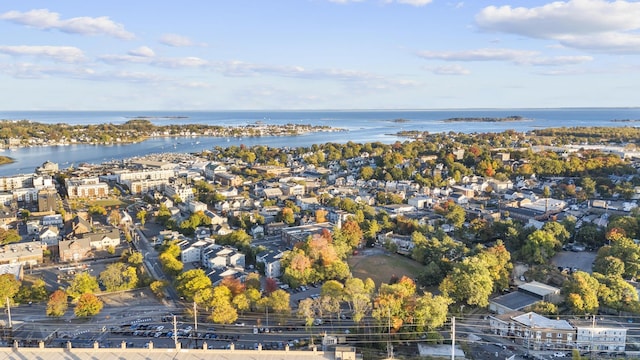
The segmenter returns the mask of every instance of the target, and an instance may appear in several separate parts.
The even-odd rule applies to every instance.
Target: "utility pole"
[[[451,335],[452,333],[451,344],[451,360],[455,360],[455,317],[452,317],[452,328]]]
[[[6,297],[6,302],[8,318],[8,327],[11,328],[12,328],[12,322],[10,308],[10,301],[9,297]]]
[[[389,359],[393,359],[393,348],[392,346],[390,336],[391,338],[391,310],[389,306],[388,311],[388,334],[387,345],[388,357]]]
[[[197,305],[195,301],[193,302],[194,320],[194,330],[197,334],[198,327],[197,310]]]
[[[173,315],[173,335],[175,348],[177,349],[178,338],[177,337],[177,324],[176,317],[177,316]]]

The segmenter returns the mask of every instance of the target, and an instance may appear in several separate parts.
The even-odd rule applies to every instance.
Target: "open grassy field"
[[[91,202],[92,205],[98,205],[106,208],[107,207],[123,206],[125,203],[118,199],[104,199],[100,200],[96,200]]]
[[[404,275],[411,278],[415,278],[421,270],[423,266],[417,262],[409,258],[396,254],[387,253],[379,249],[365,250],[358,255],[352,256],[348,262],[354,277],[365,279],[369,277],[373,280],[378,287],[381,283],[388,283],[392,276],[394,275],[400,278]]]

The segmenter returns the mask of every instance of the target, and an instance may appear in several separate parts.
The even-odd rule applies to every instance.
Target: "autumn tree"
[[[80,296],[74,309],[75,316],[80,317],[85,317],[97,315],[102,309],[104,304],[98,297],[91,293],[85,293]]]
[[[567,281],[565,283],[562,290],[566,297],[566,302],[573,314],[595,314],[599,306],[598,295],[599,281],[587,273],[582,271],[577,271],[572,274],[571,278]]]
[[[3,297],[8,298],[13,302],[13,297],[17,294],[20,288],[21,283],[17,280],[13,274],[2,274],[0,277],[0,293]],[[0,307],[6,306],[6,301],[0,301]]]
[[[108,219],[109,223],[113,226],[118,226],[120,223],[122,218],[120,213],[119,210],[115,209],[109,213],[109,217]]]
[[[99,291],[99,287],[97,279],[93,276],[86,272],[81,272],[76,275],[74,279],[68,287],[66,291],[67,295],[71,297],[74,301],[78,300],[82,295],[88,293],[92,294]]]
[[[143,228],[146,222],[147,212],[147,211],[143,209],[139,211],[138,211],[136,215],[136,217],[139,221]]]
[[[49,316],[60,317],[64,315],[68,308],[67,295],[61,290],[56,290],[50,295],[46,310],[46,315]]]
[[[193,269],[180,274],[176,279],[176,290],[189,301],[194,300],[198,293],[206,289],[211,287],[212,283],[210,279],[202,269]]]
[[[315,219],[316,223],[322,223],[327,222],[327,218],[326,217],[328,213],[326,210],[322,209],[317,209],[315,212]]]
[[[154,295],[155,295],[159,298],[162,298],[164,294],[164,290],[167,286],[168,285],[167,281],[163,280],[155,280],[150,284],[150,288]]]
[[[232,304],[232,295],[230,290],[225,286],[216,286],[213,290],[213,295],[210,303],[211,311],[210,319],[215,323],[224,324],[230,324],[236,321],[238,317],[237,311]]]
[[[6,229],[0,228],[0,245],[5,245],[18,242],[22,239],[17,230],[13,229]]]

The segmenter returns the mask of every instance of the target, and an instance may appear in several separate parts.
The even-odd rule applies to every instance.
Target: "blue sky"
[[[23,1],[0,4],[0,110],[165,110],[290,109],[394,109],[596,107],[639,106],[640,82],[640,1],[588,0],[542,1],[340,0],[288,0],[78,1]]]

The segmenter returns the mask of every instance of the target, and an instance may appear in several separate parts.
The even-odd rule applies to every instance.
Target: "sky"
[[[0,110],[264,110],[514,108],[597,107],[637,107],[640,91],[640,1],[571,0],[559,1],[519,0],[463,1],[431,0],[189,0],[173,1],[127,0],[91,1],[81,0],[47,1],[5,1],[0,6]]]

